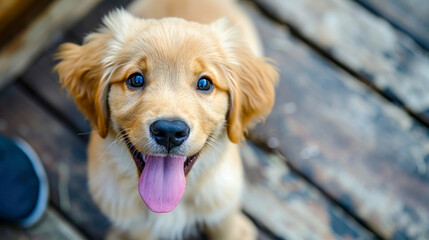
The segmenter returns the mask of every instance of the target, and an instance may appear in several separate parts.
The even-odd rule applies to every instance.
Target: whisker
[[[121,131],[117,134],[115,138],[108,146],[98,158],[99,161],[106,153],[114,144],[118,144],[118,139],[120,143],[121,140],[122,142],[122,139],[126,136],[122,135],[121,136],[122,132],[123,132],[129,129],[130,128],[126,129],[125,129]],[[120,139],[117,138],[120,137]]]

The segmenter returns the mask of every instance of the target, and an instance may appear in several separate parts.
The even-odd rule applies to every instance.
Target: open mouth
[[[138,186],[138,190],[140,195],[148,208],[154,212],[159,213],[164,213],[172,211],[179,203],[184,193],[186,186],[186,177],[199,156],[199,153],[189,156],[159,155],[144,154],[137,150],[130,141],[127,134],[125,134],[124,138],[127,145],[136,165],[139,177]]]
[[[143,171],[146,164],[147,158],[152,155],[146,154],[144,154],[138,151],[130,141],[129,142],[128,136],[125,136],[125,139],[130,152],[133,157],[135,163],[138,171],[138,175],[140,176]],[[188,156],[184,156],[184,171],[186,177],[189,173],[192,167],[196,161],[199,155],[199,152],[189,157]],[[166,155],[162,156],[163,155],[158,155],[162,157],[167,157]]]

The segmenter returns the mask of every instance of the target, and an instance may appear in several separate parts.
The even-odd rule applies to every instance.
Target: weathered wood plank
[[[277,60],[281,75],[280,83],[277,88],[276,103],[273,111],[266,121],[266,125],[261,125],[252,132],[254,136],[273,148],[277,148],[289,159],[291,164],[323,189],[333,198],[340,202],[351,212],[368,224],[380,235],[386,238],[403,238],[425,239],[429,238],[429,145],[429,131],[414,121],[400,109],[376,95],[349,75],[330,63],[290,35],[286,29],[280,26],[276,27],[258,14],[249,10],[257,24],[267,56]],[[282,3],[293,2],[299,1],[282,1]],[[320,1],[313,2],[316,6]]]
[[[44,215],[40,221],[35,225],[29,228],[20,228],[13,226],[8,225],[0,224],[0,235],[3,240],[28,240],[32,239],[36,240],[49,239],[76,240],[81,240],[85,239],[73,226],[64,219],[52,208],[48,207]]]
[[[406,35],[396,30],[384,20],[373,15],[361,6],[349,0],[322,0],[318,1],[306,0],[287,1],[275,0],[253,0],[277,18],[293,27],[301,34],[312,41],[321,48],[329,55],[359,74],[364,79],[375,85],[387,96],[396,100],[429,124],[429,76],[429,55],[410,38]]]
[[[43,48],[48,46],[57,36],[59,31],[63,28],[69,26],[90,10],[98,0],[81,0],[75,1],[59,0],[54,2],[41,12],[37,18],[23,31],[0,50],[0,88],[15,79],[16,75],[20,74],[35,58],[37,55]]]
[[[429,50],[429,1],[425,0],[392,0],[388,1],[370,0],[355,0],[372,11],[391,22],[393,25],[409,35],[416,41],[428,50]]]
[[[371,239],[375,238],[349,216],[342,211],[314,188],[297,175],[286,166],[284,158],[277,154],[269,154],[251,144],[249,144],[241,148],[241,153],[245,166],[245,172],[247,183],[246,191],[243,198],[244,206],[244,210],[257,220],[261,224],[277,236],[284,239]]]
[[[107,220],[99,211],[91,199],[87,185],[86,176],[86,145],[75,135],[57,121],[32,99],[15,87],[9,88],[0,95],[0,133],[10,136],[18,136],[24,139],[32,146],[39,155],[47,171],[50,187],[50,198],[57,208],[67,215],[72,223],[77,226],[89,236],[95,239],[101,239],[109,225]]]

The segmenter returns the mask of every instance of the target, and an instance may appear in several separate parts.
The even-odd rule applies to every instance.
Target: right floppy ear
[[[104,34],[97,33],[89,35],[86,39],[85,43],[81,46],[71,43],[65,43],[60,46],[56,57],[61,60],[53,69],[58,72],[61,83],[73,97],[78,107],[91,122],[93,127],[97,129],[101,137],[106,138],[108,126],[108,114],[107,99],[108,84],[103,84],[102,80],[105,70],[101,63],[105,52],[106,42]]]
[[[118,65],[115,59],[124,42],[127,33],[130,26],[136,26],[137,19],[124,10],[120,9],[110,13],[103,19],[104,27],[100,28],[98,32],[88,35],[81,46],[73,43],[65,43],[60,46],[56,56],[60,61],[53,69],[58,72],[62,86],[73,96],[78,107],[91,122],[92,126],[97,129],[101,137],[106,137],[108,132],[109,117],[107,99],[110,78]]]
[[[266,117],[270,113],[274,103],[275,93],[275,86],[278,80],[278,75],[277,71],[273,65],[274,61],[269,59],[256,56],[242,39],[239,29],[229,25],[228,19],[221,19],[212,23],[212,27],[220,35],[220,46],[223,51],[225,58],[219,65],[225,74],[229,87],[229,94],[230,98],[229,111],[227,117],[227,131],[230,141],[234,143],[240,143],[250,127]]]

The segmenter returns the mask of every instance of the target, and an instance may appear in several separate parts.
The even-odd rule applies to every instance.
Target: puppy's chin
[[[199,152],[190,156],[165,155],[145,153],[139,152],[126,135],[124,136],[129,150],[135,163],[139,177],[138,188],[140,195],[149,209],[157,213],[164,213],[172,211],[179,203],[184,193],[186,186],[186,178],[192,167],[198,158]]]

